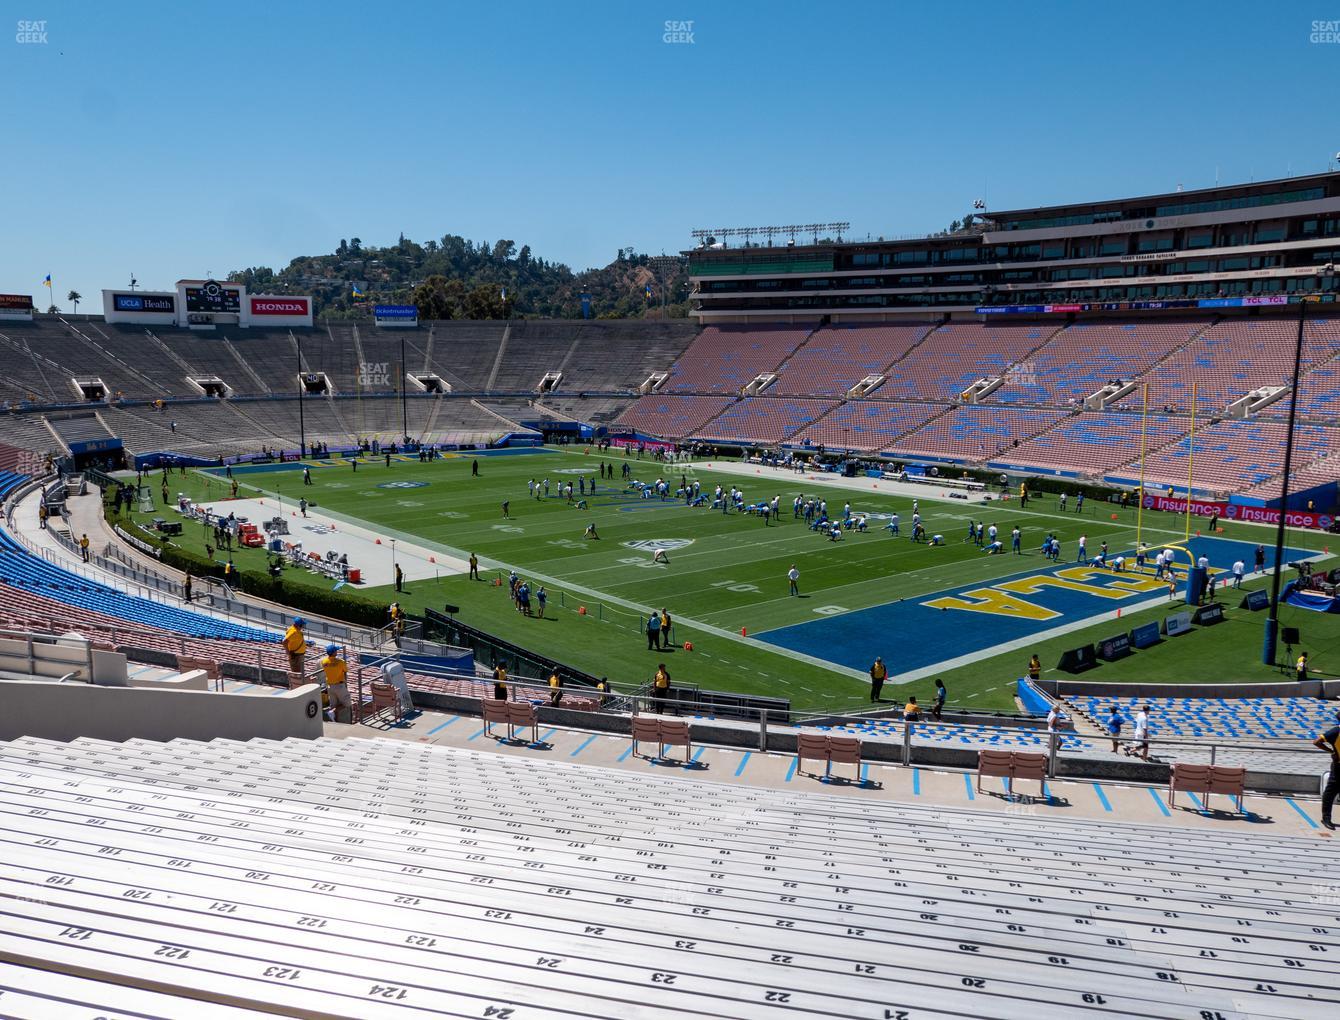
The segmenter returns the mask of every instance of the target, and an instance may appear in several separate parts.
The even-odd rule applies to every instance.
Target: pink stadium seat
[[[786,326],[707,326],[670,369],[670,378],[664,387],[668,392],[737,394],[758,375],[774,371],[810,334],[810,328]]]

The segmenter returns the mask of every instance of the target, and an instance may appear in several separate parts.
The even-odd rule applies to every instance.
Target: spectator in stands
[[[660,632],[660,616],[658,612],[653,611],[646,620],[645,626],[648,644],[648,650],[659,650]]]
[[[787,574],[789,586],[789,594],[792,596],[799,596],[798,588],[799,572],[795,564],[793,562]]]
[[[550,703],[552,707],[557,707],[561,704],[563,681],[557,669],[555,669],[548,679],[548,685],[550,689]]]
[[[653,680],[652,697],[655,710],[658,714],[663,714],[666,702],[668,698],[671,684],[671,679],[665,664],[661,662]]]
[[[1295,668],[1296,679],[1300,683],[1306,682],[1308,678],[1309,661],[1307,652],[1303,651],[1299,655],[1296,661]]]
[[[472,552],[469,558],[469,580],[480,580],[478,565],[479,562],[476,554]]]
[[[941,719],[943,710],[947,697],[947,691],[942,679],[937,678],[935,682],[936,688],[934,698],[931,709],[932,718],[937,721]]]
[[[1340,790],[1340,711],[1336,711],[1337,725],[1328,729],[1314,741],[1314,746],[1330,754],[1331,762],[1327,780],[1322,792],[1321,811],[1321,824],[1330,831],[1337,827],[1332,820],[1333,805]]]
[[[904,708],[904,720],[910,723],[921,721],[921,712],[915,696],[910,696]]]
[[[1138,756],[1147,761],[1149,754],[1149,713],[1150,709],[1148,705],[1143,705],[1137,712],[1134,724],[1134,745],[1127,749],[1127,753],[1134,756]]]
[[[1049,735],[1057,733],[1059,729],[1059,725],[1063,717],[1058,702],[1052,701],[1046,720],[1047,731]]]
[[[1123,720],[1117,705],[1113,703],[1109,711],[1109,717],[1106,723],[1106,729],[1112,741],[1112,753],[1117,753],[1120,749],[1120,737],[1123,725]]]
[[[507,676],[506,670],[502,663],[498,661],[495,665],[493,672],[493,678],[494,682],[493,695],[493,699],[506,701],[508,699]]]
[[[871,679],[871,690],[870,699],[872,703],[880,701],[880,696],[884,683],[887,678],[887,669],[881,658],[877,656],[872,664],[869,672]]]
[[[1036,652],[1031,655],[1027,669],[1029,679],[1033,681],[1039,681],[1042,667],[1039,655]]]
[[[325,655],[320,661],[325,680],[330,708],[335,722],[352,722],[352,704],[347,685],[348,665],[339,654],[339,647],[333,643],[326,646]]]
[[[305,656],[307,647],[304,630],[305,626],[305,619],[301,617],[295,617],[281,641],[288,657],[290,673],[303,674],[305,670]],[[225,569],[225,579],[231,564],[230,560]]]
[[[82,561],[86,563],[90,562],[90,551],[89,553],[90,542],[87,533],[83,533],[79,541],[79,545]]]

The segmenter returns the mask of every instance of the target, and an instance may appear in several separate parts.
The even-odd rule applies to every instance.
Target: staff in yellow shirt
[[[290,672],[300,674],[305,673],[305,656],[307,648],[304,631],[305,619],[296,616],[287,630],[282,641],[283,646],[288,656]]]
[[[326,646],[326,655],[319,661],[324,675],[331,709],[336,722],[352,722],[352,704],[347,685],[348,666],[346,662],[339,654],[339,647],[333,643]]]

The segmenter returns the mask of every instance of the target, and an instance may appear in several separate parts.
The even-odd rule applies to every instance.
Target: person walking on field
[[[792,596],[798,596],[798,582],[800,574],[795,564],[792,564],[787,574],[789,585],[789,594]]]
[[[879,702],[882,688],[887,677],[887,669],[881,658],[877,656],[870,669],[871,685],[871,691],[870,702]]]
[[[654,611],[648,617],[645,625],[648,645],[648,650],[659,650],[660,628],[660,614]]]

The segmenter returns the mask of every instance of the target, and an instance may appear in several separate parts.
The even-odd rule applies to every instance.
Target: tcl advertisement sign
[[[1247,506],[1215,501],[1191,500],[1190,513],[1199,516],[1218,516],[1224,520],[1268,524],[1279,524],[1280,510],[1271,508]],[[1288,526],[1328,529],[1333,522],[1333,518],[1327,514],[1302,511],[1289,511],[1284,521]],[[1187,513],[1187,501],[1181,498],[1147,495],[1144,499],[1144,508],[1179,513]]]
[[[305,297],[251,297],[250,302],[251,316],[305,316],[309,314],[310,306],[310,300]]]

